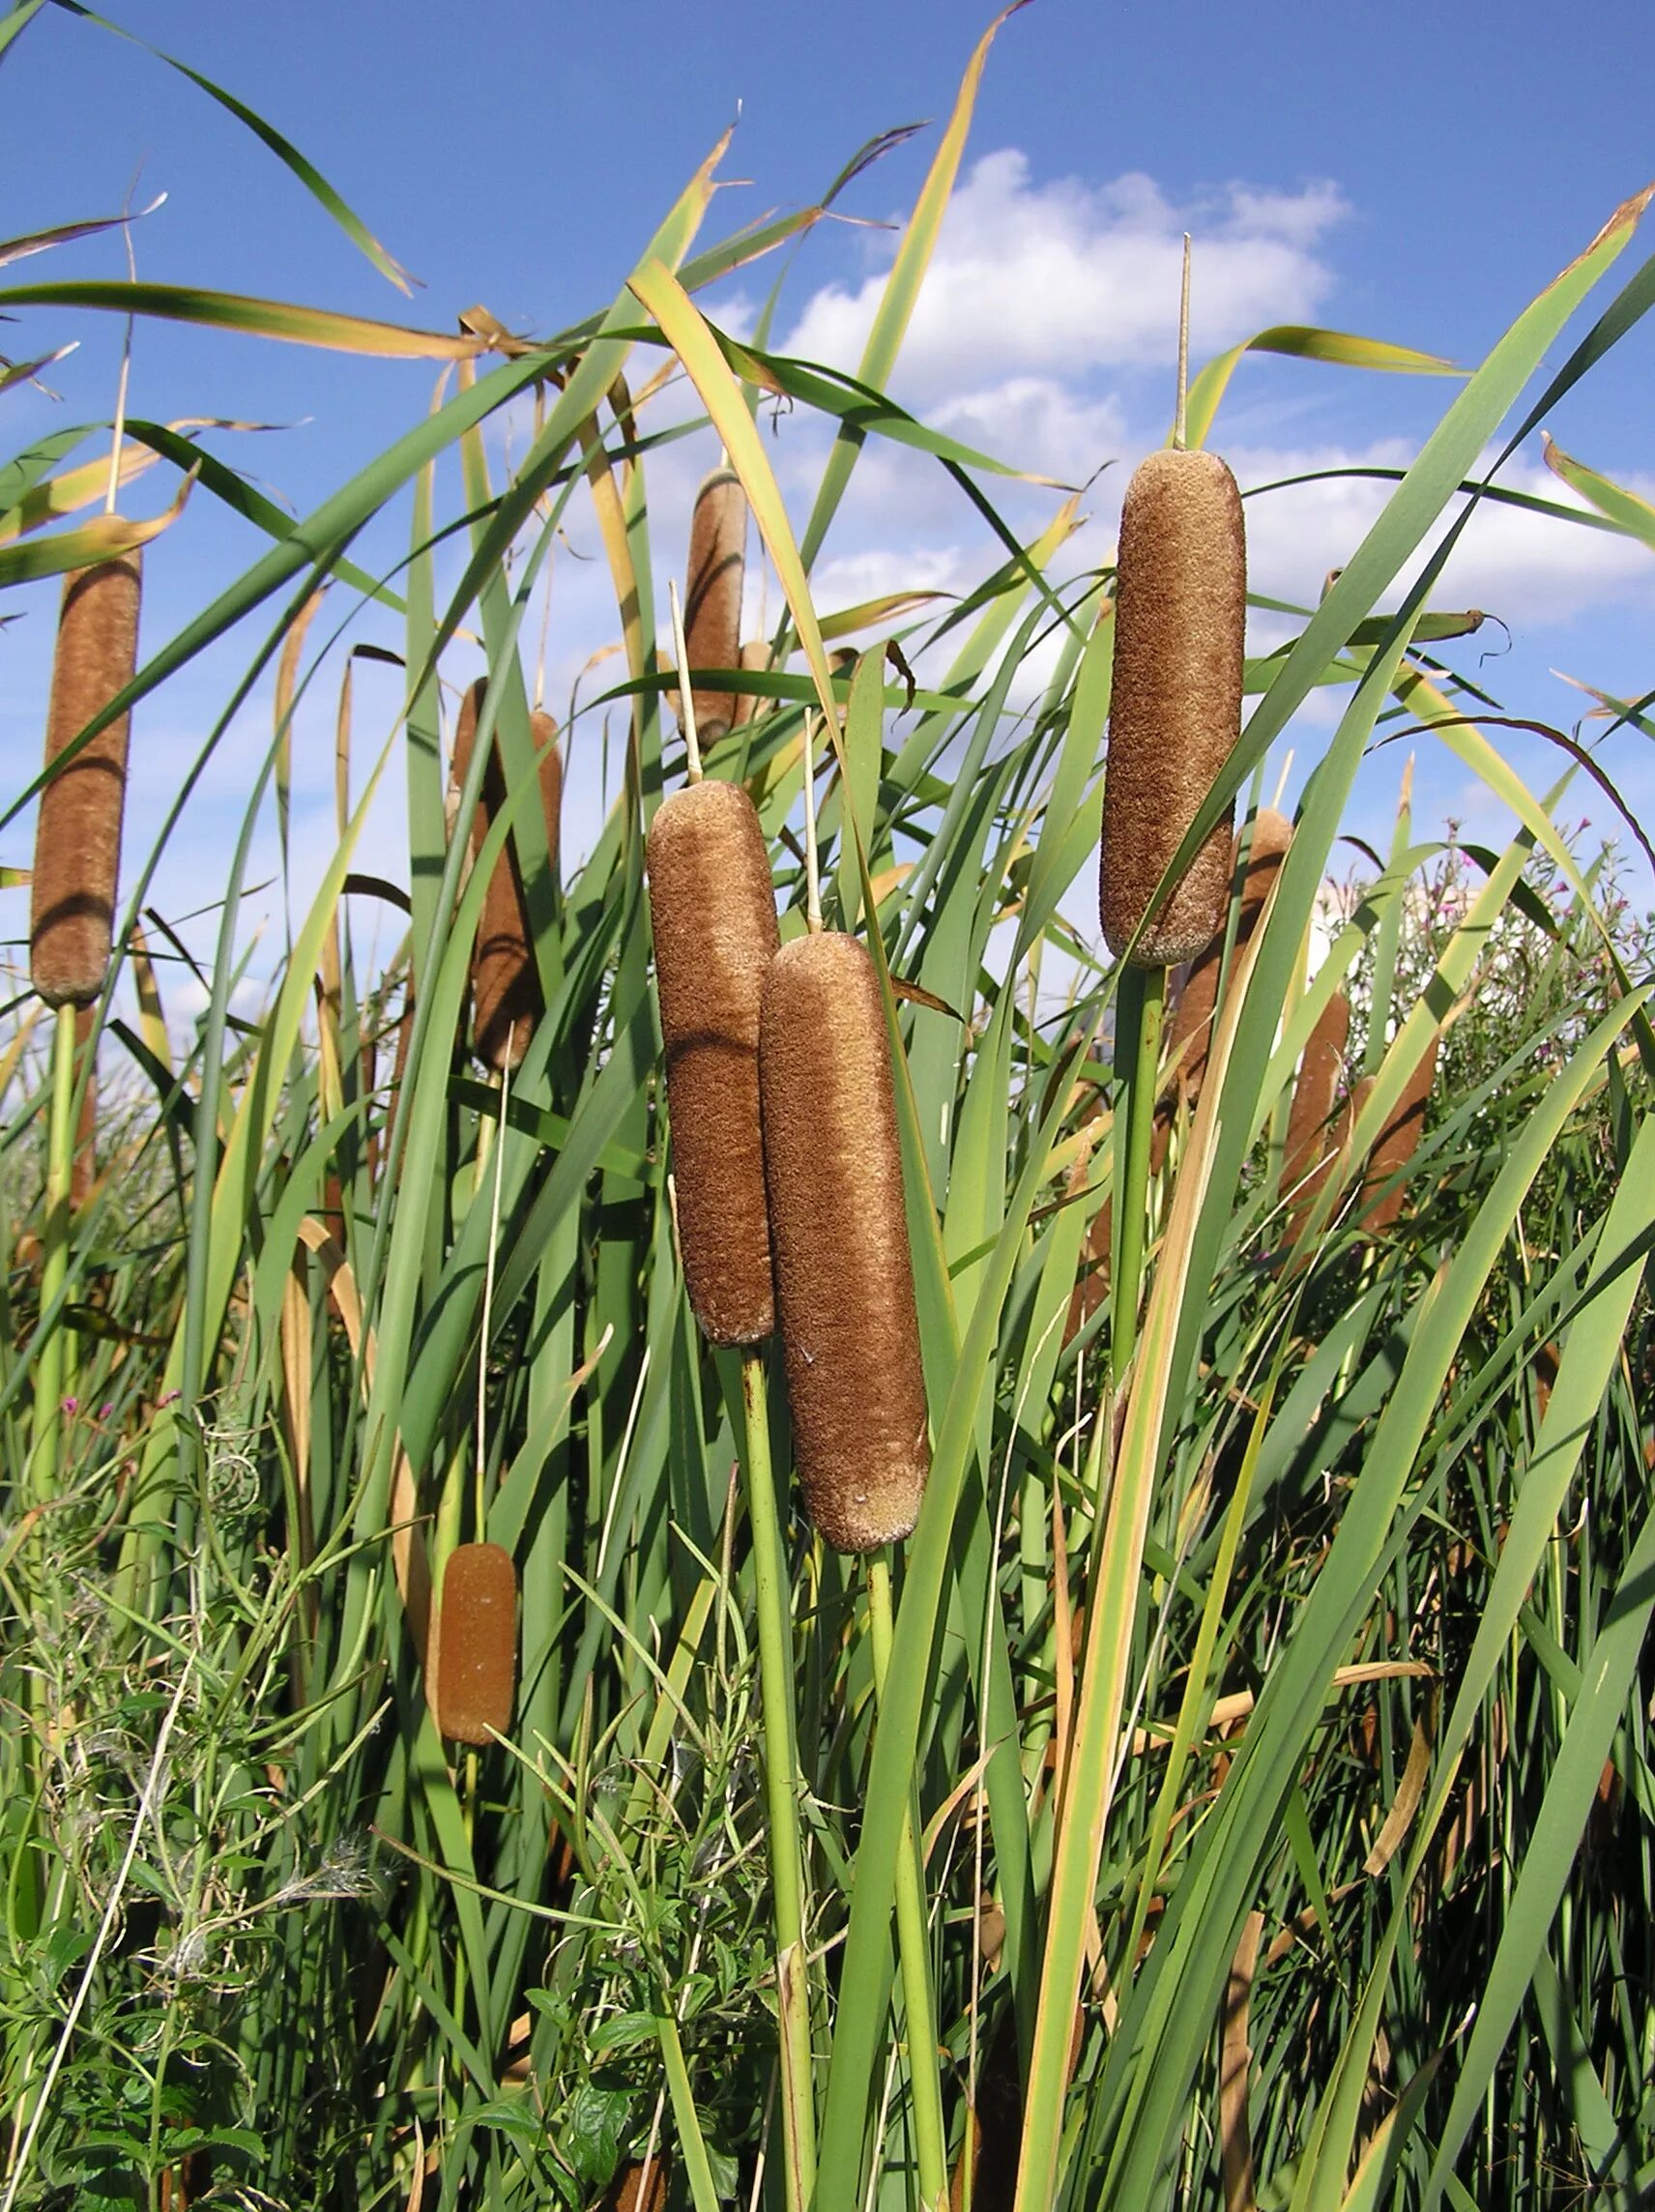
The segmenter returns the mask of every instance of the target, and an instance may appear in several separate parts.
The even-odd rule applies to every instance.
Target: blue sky
[[[1473,362],[1625,197],[1655,176],[1655,15],[1611,0],[1562,18],[1534,5],[1166,5],[1152,11],[1036,0],[1003,28],[989,62],[956,207],[896,388],[926,415],[1010,460],[1076,481],[1113,461],[1089,499],[1090,556],[1105,552],[1129,464],[1165,433],[1178,232],[1196,233],[1196,357],[1275,320],[1319,321]],[[49,9],[0,64],[7,234],[117,209],[140,161],[139,199],[169,197],[135,232],[141,276],[303,300],[445,329],[475,300],[522,332],[547,332],[608,301],[661,213],[739,107],[741,121],[722,174],[754,182],[718,197],[706,235],[816,195],[853,149],[887,125],[945,116],[986,8],[854,0],[830,12],[643,0],[625,11],[486,0],[466,10],[301,0],[277,10],[158,0],[120,18],[247,99],[298,142],[424,285],[410,303],[376,275],[247,132],[142,52]],[[1569,725],[1582,705],[1552,668],[1634,695],[1654,684],[1655,557],[1608,537],[1493,518],[1442,594],[1504,617],[1462,659],[1515,712]],[[305,509],[423,411],[434,371],[149,325],[137,334],[132,409],[301,425],[217,447]],[[1409,458],[1454,388],[1280,362],[1244,364],[1212,438],[1250,484],[1298,465]],[[980,572],[985,547],[956,495],[904,464],[867,466],[818,571],[825,603],[915,577],[952,589]],[[1641,326],[1551,425],[1564,449],[1648,495],[1655,486],[1655,327]],[[781,337],[854,362],[859,306],[890,259],[893,232],[822,224],[791,271]],[[1249,507],[1254,581],[1282,597],[1309,597],[1374,511],[1369,495],[1342,487]],[[3,396],[5,453],[55,425],[109,415],[119,334],[106,320],[33,311],[3,347],[83,340],[49,379],[62,400],[17,391]],[[151,649],[262,548],[251,532],[198,500],[150,556],[144,634]],[[136,731],[130,851],[137,850],[252,642],[207,663]],[[55,588],[12,596],[0,706],[14,790],[37,761]],[[211,777],[160,887],[180,912],[229,830],[269,714],[257,705]],[[550,703],[606,635],[598,583],[571,562],[556,586]],[[936,127],[861,178],[843,205],[870,220],[901,219],[936,145]],[[1415,799],[1421,828],[1453,813],[1489,836],[1503,829],[1452,762],[1422,746]],[[332,701],[299,733],[304,787],[325,846]],[[114,236],[13,268],[5,280],[122,273]],[[670,546],[708,451],[686,446],[651,480]],[[783,486],[803,505],[819,449],[802,429],[777,449]],[[1641,810],[1655,800],[1641,741],[1621,738],[1612,764]],[[1394,747],[1362,787],[1371,830],[1402,766]],[[740,325],[768,272],[714,297],[711,311]],[[154,512],[171,492],[158,469],[128,496],[128,511]],[[393,701],[363,685],[363,735],[383,736]],[[1552,493],[1535,442],[1508,480]],[[27,861],[22,825],[0,836],[0,859]],[[1319,739],[1314,719],[1293,734],[1301,771]],[[1612,281],[1655,247],[1648,222]],[[19,896],[5,893],[0,931],[21,928]],[[1007,505],[1021,522],[1046,509],[1029,493]]]

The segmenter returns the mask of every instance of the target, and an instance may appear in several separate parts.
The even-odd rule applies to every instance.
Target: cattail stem
[[[895,1898],[921,2212],[941,2212],[948,2194],[946,2147],[930,1973],[929,1929],[912,1788],[896,1856]],[[889,1547],[867,1555],[868,1614],[876,1705],[883,1703],[893,1639]]]
[[[764,1736],[763,1745],[775,1936],[785,2185],[788,2212],[806,2212],[816,2183],[816,2132],[807,1965],[805,1881],[798,1804],[800,1784],[793,1709],[794,1676],[790,1593],[769,1447],[768,1390],[763,1352],[747,1351],[741,1358],[741,1377],[746,1440],[743,1461],[753,1552]]]
[[[49,1109],[47,1167],[42,1243],[41,1311],[44,1316],[61,1295],[67,1280],[71,1225],[70,1197],[75,1140],[74,1115],[76,1007],[67,1003],[56,1010]],[[34,1483],[36,1502],[46,1502],[56,1494],[63,1401],[73,1389],[73,1344],[69,1328],[60,1316],[42,1345],[35,1379]]]
[[[1114,1127],[1117,1141],[1111,1289],[1112,1300],[1111,1375],[1118,1388],[1135,1346],[1147,1231],[1151,1150],[1165,986],[1165,970],[1121,967],[1116,1004],[1115,1062],[1118,1090]]]

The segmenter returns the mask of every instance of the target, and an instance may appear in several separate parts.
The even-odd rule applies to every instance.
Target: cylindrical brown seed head
[[[440,1733],[450,1738],[480,1747],[493,1741],[491,1731],[505,1732],[510,1722],[515,1672],[517,1593],[515,1571],[509,1555],[497,1544],[480,1543],[458,1546],[450,1555],[444,1575],[429,1661],[434,1693],[432,1703]]]
[[[1136,469],[1125,495],[1119,539],[1114,669],[1101,851],[1100,908],[1105,940],[1118,958],[1147,910],[1155,888],[1237,741],[1240,719],[1245,588],[1244,536],[1238,489],[1226,464],[1209,452],[1168,450],[1152,453]],[[1131,957],[1137,966],[1171,966],[1197,956],[1221,927],[1231,848],[1229,817],[1216,826],[1147,927]]]
[[[1318,1018],[1305,1049],[1291,1102],[1284,1150],[1283,1188],[1290,1196],[1287,1240],[1295,1243],[1309,1216],[1339,1142],[1339,1131],[1330,1123],[1350,1031],[1350,1007],[1345,993],[1335,992]]]
[[[781,1327],[798,1461],[810,1519],[827,1541],[842,1552],[870,1551],[908,1534],[917,1517],[929,1466],[927,1415],[886,1028],[877,975],[864,946],[844,934],[821,934],[795,941],[777,953],[765,986],[760,1055],[766,1161]]]
[[[1363,1181],[1362,1200],[1365,1207],[1391,1178],[1403,1172],[1417,1147],[1424,1128],[1427,1105],[1434,1079],[1439,1035],[1435,1032],[1375,1145]],[[1382,1197],[1366,1216],[1363,1226],[1372,1234],[1383,1233],[1393,1225],[1401,1213],[1407,1190],[1406,1179]]]
[[[697,493],[690,531],[683,621],[688,669],[733,669],[740,664],[740,620],[743,583],[747,503],[738,476],[726,467],[707,476]],[[737,708],[736,694],[694,688],[693,702],[699,739],[704,748],[733,726]]]
[[[479,1058],[497,1071],[520,1064],[543,1006],[532,944],[525,895],[513,838],[497,859],[485,894],[473,959],[472,976],[474,1043]],[[539,780],[548,855],[556,859],[560,830],[562,786],[562,757],[552,745],[557,732],[550,716],[537,711],[531,717],[531,735],[540,762]],[[494,816],[505,803],[506,788],[497,748],[491,748],[470,834],[474,860]],[[467,776],[484,692],[481,679],[465,695],[455,733],[451,779],[456,791]]]
[[[1219,930],[1191,965],[1169,1026],[1166,1058],[1191,1109],[1199,1102],[1208,1061],[1227,932],[1222,912]],[[1239,890],[1235,949],[1248,942],[1258,922],[1292,837],[1292,825],[1275,808],[1263,807],[1254,820],[1246,866]],[[1152,1167],[1157,1173],[1165,1156],[1174,1113],[1168,1104],[1158,1118],[1152,1148]],[[1233,844],[1230,881],[1234,883],[1240,857],[1240,837]]]
[[[32,983],[48,1004],[89,1004],[103,987],[111,946],[119,864],[130,716],[123,713],[87,745],[42,792],[33,876],[30,940]],[[61,605],[47,722],[45,759],[48,768],[93,717],[130,682],[135,669],[141,579],[140,555],[135,551],[68,576]]]
[[[647,836],[646,859],[670,1114],[680,1243],[690,1302],[703,1332],[715,1345],[753,1344],[770,1335],[775,1324],[759,1092],[760,1010],[764,980],[778,945],[773,885],[763,830],[744,788],[710,779],[673,794],[658,807]]]

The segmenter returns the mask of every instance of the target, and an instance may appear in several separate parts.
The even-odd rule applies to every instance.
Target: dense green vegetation
[[[1634,2203],[1655,2187],[1655,1747],[1644,1632],[1655,1601],[1655,1349],[1644,1283],[1655,1208],[1649,931],[1641,877],[1582,855],[1476,717],[1434,590],[1466,488],[1496,435],[1517,442],[1655,300],[1655,262],[1629,278],[1637,206],[1622,211],[1449,394],[1439,425],[1290,649],[1248,666],[1248,718],[1187,853],[1236,799],[1244,823],[1270,795],[1266,762],[1320,684],[1348,686],[1263,920],[1232,956],[1199,1108],[1179,1117],[1149,1194],[1142,1309],[1070,1307],[1106,1202],[1133,1206],[1110,1058],[1118,972],[1076,930],[1097,861],[1114,575],[1062,564],[1073,501],[960,603],[904,597],[824,619],[811,567],[866,442],[896,439],[934,456],[991,512],[1009,470],[914,422],[883,395],[963,151],[982,48],[939,145],[856,383],[735,341],[702,318],[697,296],[808,229],[817,210],[708,245],[713,160],[641,251],[629,287],[585,324],[544,338],[451,340],[272,305],[104,287],[111,306],[458,360],[440,404],[297,527],[181,435],[128,426],[270,535],[264,553],[176,639],[147,635],[128,700],[137,746],[158,693],[214,640],[246,626],[247,679],[275,686],[276,729],[221,887],[207,1009],[184,1037],[165,948],[128,853],[116,957],[97,1011],[97,1174],[69,1189],[88,1057],[18,977],[0,1045],[0,2205],[781,2205],[808,2180],[821,2212],[919,2203],[939,2151],[958,2204],[1313,2207]],[[866,937],[887,994],[934,1465],[917,1529],[894,1550],[894,1639],[875,1719],[874,1576],[812,1537],[788,1482],[790,1436],[778,1355],[766,1393],[700,1341],[676,1255],[642,835],[685,770],[658,648],[683,547],[657,540],[652,455],[682,430],[657,402],[681,367],[740,477],[779,594],[769,667],[733,686],[754,703],[711,743],[709,776],[740,779],[771,844],[785,940],[804,929],[805,716],[814,716],[824,908]],[[545,568],[566,514],[596,515],[622,644],[572,734],[572,775],[593,776],[608,723],[616,798],[590,856],[550,849],[530,731]],[[254,1019],[232,1009],[253,834],[285,820],[295,704],[314,686],[340,694],[338,852]],[[514,1718],[505,1741],[446,1743],[426,1699],[428,1591],[460,1542],[506,1548],[522,1597]],[[1503,851],[1418,836],[1406,803],[1386,859],[1315,931],[1354,777],[1368,748],[1407,729],[1477,773],[1520,825]],[[131,541],[102,503],[109,425],[0,469],[0,584],[73,570]],[[543,1014],[508,1088],[469,1052],[468,989],[486,883],[507,840],[517,857]],[[1376,1080],[1296,1237],[1288,1235],[1283,1145],[1295,1068],[1337,988],[1353,1004],[1346,1087]],[[805,2118],[780,2098],[772,1879],[797,1821],[807,1957]],[[358,624],[394,616],[406,708],[383,757],[351,766],[348,688]],[[809,514],[789,517],[752,422],[763,395],[838,420]],[[1437,1053],[1400,1207],[1380,1232],[1365,1164],[1416,1066]],[[455,805],[445,661],[464,628],[483,640],[490,677],[474,765]],[[377,778],[405,777],[407,898],[355,874],[352,850]],[[1272,349],[1403,372],[1438,365],[1372,341],[1266,334]],[[774,1631],[792,1687],[792,1743],[763,1723],[760,1645]],[[473,865],[467,823],[492,737],[509,794]],[[785,1572],[776,1593],[747,1501],[773,1465]],[[1230,356],[1189,393],[1194,441],[1220,444]],[[394,514],[408,554],[392,576],[354,566],[362,531]],[[534,432],[505,474],[485,430],[532,394]],[[1576,469],[1577,485],[1616,527],[1650,536],[1635,501]],[[924,1972],[897,1969],[896,1905],[921,1913]],[[0,308],[86,305],[69,281],[14,287]],[[438,548],[463,543],[463,576],[440,600]],[[34,766],[14,769],[7,860]]]

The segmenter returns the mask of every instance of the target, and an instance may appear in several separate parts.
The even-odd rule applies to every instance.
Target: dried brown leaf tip
[[[529,832],[531,825],[520,817],[518,829],[496,860],[485,894],[473,958],[472,978],[474,1045],[479,1058],[497,1071],[520,1064],[543,1007],[515,838]],[[562,791],[562,758],[555,745],[556,728],[550,715],[537,711],[530,718],[531,734],[537,758],[543,825],[549,858],[555,862],[559,847]],[[455,731],[450,787],[457,794],[468,773],[486,689],[480,678],[465,693]],[[497,746],[491,748],[469,837],[474,862],[491,824],[506,801],[507,791]]]
[[[458,1546],[450,1557],[445,1572],[428,1662],[438,1729],[445,1737],[482,1747],[509,1727],[514,1688],[517,1622],[517,1581],[510,1556],[497,1544],[479,1543]]]
[[[749,1345],[769,1336],[775,1324],[760,1112],[759,1070],[760,1011],[765,977],[777,949],[778,934],[768,848],[753,803],[742,786],[709,779],[674,794],[659,805],[647,836],[646,859],[670,1114],[680,1241],[690,1301],[704,1334],[715,1345]]]
[[[908,1534],[917,1517],[929,1466],[928,1424],[886,1028],[877,975],[866,949],[854,938],[832,933],[805,937],[785,946],[772,964],[765,988],[760,1061],[766,1160],[781,1328],[798,1467],[810,1519],[828,1542],[845,1553],[870,1551]]]
[[[1239,737],[1245,601],[1244,536],[1238,488],[1224,462],[1208,452],[1166,450],[1150,454],[1134,473],[1125,497],[1120,529],[1112,701],[1104,799],[1100,878],[1100,917],[1110,949],[1119,958],[1150,906],[1154,891]],[[1230,882],[1231,826],[1228,816],[1215,827],[1151,919],[1130,958],[1143,967],[1170,967],[1198,956],[1220,929]]]
[[[734,669],[742,665],[740,630],[748,503],[738,477],[727,467],[709,474],[698,490],[693,512],[688,552],[684,612],[685,645],[689,669]],[[698,735],[704,748],[728,732],[737,717],[737,695],[694,687],[693,700]]]
[[[119,868],[130,717],[123,713],[84,746],[42,792],[32,887],[30,940],[32,983],[48,1004],[87,1004],[103,987],[110,953]],[[134,552],[73,573],[66,580],[60,614],[46,730],[45,764],[49,769],[86,725],[130,683],[135,669],[141,583],[140,556]]]

